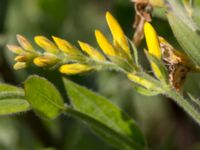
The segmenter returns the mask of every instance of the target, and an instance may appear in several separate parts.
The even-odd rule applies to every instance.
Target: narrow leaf
[[[132,55],[134,59],[134,61],[137,67],[138,65],[139,67],[138,53],[137,49],[133,42],[129,39],[127,37],[128,41],[128,42],[132,51],[134,52],[132,52],[133,54]]]
[[[53,119],[55,118],[62,113],[64,107],[64,103],[62,98],[60,94],[57,90],[49,81],[44,78],[34,75],[35,76],[30,76],[25,82],[25,94],[26,98],[31,105],[34,111],[41,117],[45,119]]]
[[[195,32],[189,27],[184,22],[174,15],[169,13],[167,16],[171,27],[175,36],[180,44],[183,48],[183,49],[186,53],[191,59],[195,64],[199,66],[200,64],[200,35],[196,32]]]
[[[166,0],[166,2],[168,6],[169,10],[168,8],[168,12],[172,14],[178,18],[180,20],[186,25],[187,25],[188,28],[190,28],[190,30],[195,31],[199,30],[199,28],[196,24],[188,14],[184,8],[180,3],[178,0]]]
[[[13,98],[24,98],[24,90],[21,88],[11,85],[2,83],[1,85],[0,83],[0,99]]]
[[[31,109],[31,107],[29,103],[25,100],[21,99],[7,99],[5,100],[0,100],[0,115],[8,115],[18,113],[27,111]]]

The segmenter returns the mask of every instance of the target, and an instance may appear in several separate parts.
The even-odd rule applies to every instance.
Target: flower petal
[[[155,30],[151,24],[147,22],[144,25],[144,32],[146,40],[146,41],[148,48],[149,53],[160,59],[161,59],[161,51],[158,38],[157,34]]]
[[[35,36],[35,38],[34,39],[37,44],[38,45],[46,51],[48,52],[55,53],[59,52],[59,51],[56,45],[50,41],[50,40],[43,36]]]
[[[52,37],[59,49],[66,53],[70,55],[74,55],[80,53],[77,49],[77,48],[72,45],[66,40],[53,36]]]
[[[98,44],[102,50],[106,55],[113,56],[117,56],[116,52],[114,48],[109,42],[105,36],[98,30],[95,30],[95,33],[96,39],[98,43]]]
[[[89,65],[77,64],[64,64],[66,65],[62,65],[59,69],[59,70],[61,73],[70,75],[77,74],[85,72],[92,70],[92,67],[88,66]]]
[[[78,41],[79,44],[82,50],[88,54],[91,58],[98,60],[105,61],[106,60],[104,56],[94,48],[88,44],[80,41]]]
[[[107,12],[106,15],[106,19],[109,27],[113,36],[114,42],[117,46],[119,45],[126,53],[130,54],[130,50],[129,47],[128,42],[124,33],[121,27],[116,19],[112,16],[110,12]]]

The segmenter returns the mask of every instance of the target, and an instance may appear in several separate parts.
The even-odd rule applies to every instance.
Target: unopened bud
[[[19,46],[15,45],[7,45],[7,48],[12,52],[16,54],[19,54],[24,52],[23,48]]]
[[[64,64],[66,65],[62,65],[59,69],[59,70],[61,73],[70,75],[84,73],[82,72],[87,72],[93,69],[91,68],[93,67],[87,66],[89,65],[77,64]]]
[[[14,69],[17,70],[23,69],[27,67],[27,63],[25,62],[18,62],[14,64]]]
[[[14,60],[18,62],[25,62],[32,61],[32,60],[35,56],[35,54],[34,53],[24,52],[20,54],[21,55],[16,56]]]
[[[34,62],[35,65],[39,67],[46,67],[51,66],[57,63],[57,58],[56,57],[46,56],[38,56],[40,57],[36,57],[33,62]]]
[[[34,49],[28,40],[23,36],[18,34],[17,37],[17,39],[20,45],[26,50],[34,51]]]

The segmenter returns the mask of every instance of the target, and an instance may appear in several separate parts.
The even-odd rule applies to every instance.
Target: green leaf
[[[31,108],[30,104],[25,100],[21,99],[8,99],[4,100],[0,100],[0,115],[8,115],[22,112],[30,110]]]
[[[196,24],[188,14],[185,9],[179,2],[178,0],[166,0],[166,2],[168,6],[168,13],[172,14],[178,18],[182,22],[186,25],[187,25],[188,28],[190,28],[190,30],[195,31],[199,30],[199,28]]]
[[[200,66],[200,35],[196,32],[195,32],[190,28],[183,22],[177,17],[172,14],[168,14],[168,19],[174,34],[176,37],[178,41],[183,48],[183,49],[191,59],[196,65]]]
[[[0,99],[15,98],[24,98],[24,90],[21,88],[7,84],[2,83],[1,85],[0,83]]]
[[[138,150],[145,149],[145,141],[143,135],[140,130],[136,124],[134,120],[133,120],[129,117],[119,108],[113,104],[103,97],[98,95],[95,93],[70,81],[66,79],[64,79],[64,83],[68,94],[70,98],[73,109],[76,112],[72,114],[76,116],[84,121],[93,128],[96,132],[106,140],[115,146],[119,149],[128,150],[136,149]]]
[[[137,66],[139,66],[138,53],[137,49],[133,42],[129,39],[127,37],[128,41],[129,45],[130,45],[131,49],[133,52],[132,56],[134,57],[134,61]]]
[[[54,86],[54,85],[44,78],[34,75],[35,76],[30,76],[25,82],[25,94],[26,98],[31,105],[34,111],[41,117],[45,119],[53,119],[55,118],[63,112],[64,107],[64,103],[62,98],[60,94]]]

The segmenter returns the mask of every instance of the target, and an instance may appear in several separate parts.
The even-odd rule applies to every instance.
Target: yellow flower
[[[108,12],[106,14],[106,18],[107,22],[112,34],[114,41],[115,46],[118,47],[122,48],[127,54],[130,54],[130,50],[129,47],[128,42],[124,33],[121,27],[116,19]]]
[[[35,38],[34,39],[37,44],[46,51],[48,52],[55,53],[59,52],[59,51],[56,45],[46,38],[47,37],[41,36],[35,36]]]
[[[59,70],[61,73],[70,75],[77,74],[85,72],[92,70],[92,66],[91,68],[90,66],[76,63],[77,64],[68,64],[62,65],[59,69]]]
[[[117,54],[114,48],[109,42],[105,36],[98,30],[95,30],[95,34],[97,42],[100,47],[106,55],[113,56],[117,56]]]
[[[90,57],[97,60],[104,61],[106,60],[104,56],[94,48],[88,44],[80,41],[78,41],[79,44],[82,50],[87,53]]]
[[[40,57],[36,57],[33,61],[36,66],[41,67],[46,67],[54,65],[57,61],[58,60],[54,57],[50,56],[38,56]]]
[[[144,32],[149,53],[154,56],[161,60],[162,55],[160,46],[157,34],[155,30],[150,23],[146,22],[144,25]],[[155,63],[151,62],[151,66],[153,71],[155,75],[158,79],[163,79],[162,73],[161,72],[159,68]]]
[[[150,23],[146,22],[144,25],[144,32],[146,40],[146,41],[148,48],[149,53],[153,55],[159,59],[161,59],[161,51],[159,42],[157,34],[155,30]]]
[[[79,53],[81,52],[79,50],[78,51],[76,47],[72,45],[66,40],[53,36],[52,37],[53,39],[60,50],[70,55],[75,55]]]

